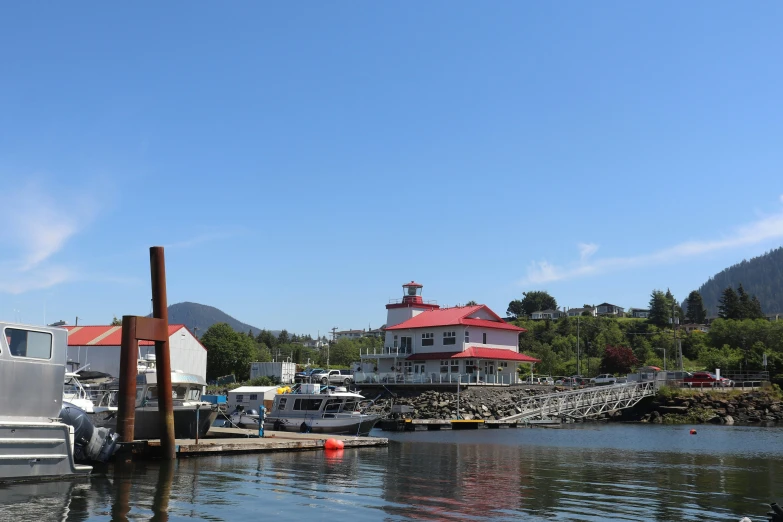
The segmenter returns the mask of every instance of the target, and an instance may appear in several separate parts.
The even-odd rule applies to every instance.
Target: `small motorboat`
[[[365,398],[357,393],[347,391],[343,386],[334,388],[315,384],[302,384],[299,388],[291,393],[282,393],[276,394],[271,410],[266,414],[264,421],[264,429],[275,431],[290,431],[350,435],[367,435],[379,420],[379,415],[365,413],[361,405]],[[251,414],[244,417],[253,418]]]

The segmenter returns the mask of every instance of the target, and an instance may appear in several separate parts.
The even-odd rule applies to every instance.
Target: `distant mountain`
[[[247,333],[250,329],[256,337],[261,329],[242,322],[214,307],[196,303],[188,302],[183,302],[168,306],[169,324],[185,324],[192,332],[196,328],[195,332],[200,338],[208,328],[214,324],[223,322],[227,323],[235,330],[242,333]],[[276,337],[280,331],[271,331]]]
[[[749,260],[745,260],[722,271],[711,278],[699,288],[706,308],[711,316],[717,315],[719,300],[722,292],[726,287],[731,286],[736,289],[740,283],[748,293],[755,295],[759,300],[765,314],[783,312],[783,247],[781,247]]]

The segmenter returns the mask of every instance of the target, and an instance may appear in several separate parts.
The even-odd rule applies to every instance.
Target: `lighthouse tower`
[[[387,311],[387,316],[386,327],[394,326],[414,317],[419,314],[425,311],[439,309],[439,305],[431,302],[425,302],[421,296],[423,285],[412,281],[403,285],[403,295],[402,299],[393,300],[386,305]]]

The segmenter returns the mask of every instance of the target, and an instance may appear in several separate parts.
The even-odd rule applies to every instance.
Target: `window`
[[[287,398],[281,398],[279,399],[278,408],[276,409],[280,410],[284,410],[286,406],[287,400]]]
[[[324,410],[325,413],[337,413],[340,411],[343,400],[338,398],[333,398],[327,400]]]
[[[476,360],[465,360],[465,372],[469,374],[474,373],[474,368],[476,364]]]
[[[451,373],[459,373],[459,361],[457,360],[451,360]]]
[[[507,368],[508,366],[508,362],[506,361],[501,361],[499,362],[498,363],[498,368]]]
[[[200,398],[200,390],[196,388],[191,388],[188,392],[187,399],[193,401],[198,401]]]
[[[236,398],[237,403],[240,403],[244,401],[244,396],[240,394],[241,395],[237,395]]]
[[[154,387],[149,387],[147,390],[145,399],[148,400],[158,400],[158,395],[157,388],[156,386]]]
[[[487,344],[487,335],[485,331],[482,335],[483,337],[482,344]]]
[[[404,364],[404,369],[405,373],[412,373],[412,362],[410,361],[406,361]]]
[[[422,333],[422,340],[421,345],[424,346],[433,346],[434,344],[434,334],[432,333]]]
[[[6,338],[11,355],[15,357],[21,357],[43,359],[50,359],[52,352],[52,335],[49,333],[7,328],[5,331]]]
[[[470,341],[470,332],[467,330],[465,330],[465,335],[464,339],[465,343],[469,343]]]
[[[258,399],[258,395],[256,394],[252,394],[251,393],[249,401],[257,401]]]
[[[398,336],[396,335],[394,335],[393,340],[393,347],[396,349],[398,346]]]
[[[455,345],[456,343],[456,333],[455,331],[452,331],[448,332],[444,332],[443,335],[443,345]]]
[[[345,404],[343,408],[343,411],[347,412],[358,411],[357,403],[356,401],[348,400]]]
[[[319,410],[324,399],[295,399],[293,410]]]
[[[449,360],[441,360],[440,363],[440,373],[448,373],[449,371]]]

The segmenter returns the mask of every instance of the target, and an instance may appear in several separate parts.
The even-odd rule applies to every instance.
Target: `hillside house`
[[[538,311],[531,313],[531,319],[536,320],[546,319],[555,320],[560,318],[565,313],[558,310],[548,309],[549,310]]]
[[[608,303],[602,303],[597,306],[597,315],[623,316],[624,312],[624,308]]]
[[[641,318],[645,319],[649,318],[650,311],[649,309],[631,308],[630,307],[629,312],[633,318]]]
[[[585,311],[591,316],[595,317],[597,313],[596,308],[592,307],[584,307],[582,308],[572,308],[567,310],[566,315],[569,317],[577,317],[585,315]]]

